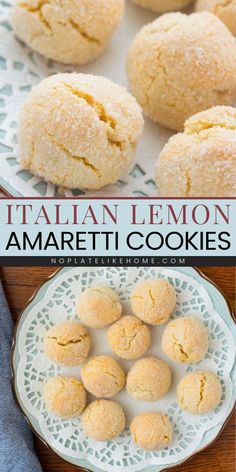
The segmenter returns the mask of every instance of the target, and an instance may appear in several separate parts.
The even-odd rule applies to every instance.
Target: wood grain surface
[[[227,424],[220,436],[215,443],[204,451],[200,453],[184,464],[176,468],[167,470],[181,472],[233,472],[236,470],[235,453],[235,415],[233,415]],[[0,269],[0,274],[8,301],[14,320],[16,321],[22,309],[35,290],[55,269],[51,268],[9,268],[5,267]],[[219,286],[224,293],[233,309],[235,308],[235,269],[227,267],[223,268],[214,267],[200,268],[203,273]],[[39,439],[35,438],[35,446],[44,472],[73,472],[81,470],[65,462],[41,443]]]

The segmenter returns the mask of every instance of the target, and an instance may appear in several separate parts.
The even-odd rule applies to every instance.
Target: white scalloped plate
[[[43,284],[22,313],[16,330],[12,361],[16,397],[22,410],[36,434],[58,454],[69,462],[82,467],[90,468],[95,472],[142,472],[159,472],[164,469],[180,464],[214,441],[231,413],[236,399],[235,373],[235,325],[226,301],[218,289],[195,270],[190,268],[184,268],[180,271],[175,269],[133,268],[64,268],[57,272]],[[105,443],[100,443],[87,439],[83,432],[80,420],[66,421],[53,417],[45,409],[42,397],[42,385],[49,376],[61,373],[68,375],[80,375],[80,368],[68,369],[59,368],[45,357],[42,346],[43,337],[49,327],[63,319],[75,319],[75,297],[81,290],[92,284],[105,283],[115,288],[120,295],[125,313],[130,313],[129,296],[133,284],[142,278],[157,276],[166,278],[175,286],[178,299],[175,317],[185,314],[193,314],[203,320],[210,333],[210,346],[205,360],[199,363],[200,367],[210,369],[218,375],[222,384],[223,392],[221,404],[214,412],[204,416],[195,416],[184,413],[177,407],[175,391],[177,383],[184,374],[199,366],[183,366],[169,362],[174,374],[172,388],[164,398],[154,404],[133,401],[124,390],[115,397],[124,406],[128,424],[134,415],[144,410],[156,409],[168,414],[174,426],[174,439],[172,444],[162,451],[149,453],[138,449],[132,444],[128,428],[115,440]],[[93,354],[111,354],[106,339],[105,329],[91,332],[93,340]],[[160,348],[160,339],[163,328],[152,328],[152,345],[148,353],[166,359]],[[121,362],[126,370],[133,364],[129,362]]]

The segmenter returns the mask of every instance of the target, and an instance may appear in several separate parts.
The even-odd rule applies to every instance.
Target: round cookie
[[[82,322],[87,326],[96,329],[103,328],[111,324],[119,319],[122,313],[122,307],[120,303],[119,298],[117,294],[114,290],[107,286],[95,286],[97,287],[92,287],[86,290],[80,294],[77,300],[76,307],[77,305],[77,314]]]
[[[210,109],[199,113],[188,119],[185,124],[184,132],[176,135],[171,138],[162,151],[158,160],[156,170],[156,181],[160,196],[166,197],[236,197],[236,110],[232,107],[222,107],[214,107]]]
[[[108,341],[113,352],[118,356],[122,358],[127,360],[131,360],[136,359],[140,357],[148,350],[151,340],[150,330],[142,321],[137,318],[133,316],[123,316],[115,323],[109,327],[107,335],[108,337]]]
[[[235,39],[222,22],[214,14],[207,12],[201,12],[188,15],[177,13],[165,14],[143,28],[134,39],[127,57],[127,72],[131,90],[147,116],[156,122],[173,130],[182,130],[186,119],[196,113],[217,105],[233,105],[236,98],[236,50]]]
[[[210,372],[198,370],[185,376],[179,383],[177,389],[177,399],[179,406],[182,410],[186,411],[195,415],[199,415],[206,414],[215,409],[219,405],[222,394],[222,388],[220,382],[216,376]]]
[[[52,413],[58,416],[65,418],[69,418],[76,417],[80,415],[84,409],[86,405],[86,392],[82,384],[78,379],[61,376],[50,377],[44,386],[43,396],[47,410]]]
[[[134,418],[131,424],[130,429],[132,438],[135,444],[140,448],[149,451],[153,451],[162,449],[166,447],[171,443],[172,439],[172,426],[167,416],[156,412],[146,412],[138,415]]]
[[[190,317],[183,317],[170,321],[170,322],[165,329],[162,339],[162,348],[165,354],[173,361],[181,363],[196,363],[204,359],[209,346],[208,331],[200,320]]]
[[[88,437],[94,439],[98,441],[107,441],[112,439],[119,435],[124,430],[125,426],[125,416],[123,410],[119,404],[113,401],[107,400],[98,400],[91,403],[86,409],[82,417],[82,421],[85,433]]]
[[[103,52],[121,20],[124,12],[124,0],[90,0],[86,1],[68,0],[24,0],[16,0],[12,9],[11,16],[11,24],[16,35],[29,46],[46,57],[65,64],[84,64],[92,60],[98,56]]]
[[[88,357],[91,346],[91,339],[87,330],[83,325],[77,322],[67,321],[54,326],[49,330],[44,338],[44,353],[54,362],[63,366],[75,366],[80,364]]]
[[[123,369],[118,362],[114,359],[110,357],[106,356],[96,356],[98,357],[91,358],[82,368],[81,374],[83,383],[87,391],[91,393],[95,396],[101,398],[110,398],[117,394],[121,390],[125,387],[126,375]]]
[[[133,313],[144,322],[153,325],[162,325],[168,321],[174,310],[176,303],[176,293],[174,288],[168,281],[161,279],[145,279],[136,285],[132,291],[130,300]]]
[[[236,14],[236,0],[197,0],[195,7],[195,11],[209,11],[213,13],[219,17],[228,28],[235,37],[236,35],[236,20],[235,22]]]
[[[171,371],[167,363],[157,358],[151,357],[147,357],[137,361],[132,367],[127,376],[126,388],[129,394],[135,399],[150,402],[157,401],[167,393],[171,384]]]
[[[86,74],[66,73],[54,75],[45,79],[31,91],[21,111],[18,128],[18,135],[20,155],[20,162],[22,167],[56,185],[69,188],[98,189],[106,185],[114,183],[121,177],[128,172],[131,167],[138,139],[141,134],[143,126],[143,119],[141,110],[136,101],[124,88],[103,77]]]
[[[163,13],[167,12],[180,10],[185,8],[193,1],[191,0],[132,0],[134,3],[146,8],[150,9],[158,13]]]

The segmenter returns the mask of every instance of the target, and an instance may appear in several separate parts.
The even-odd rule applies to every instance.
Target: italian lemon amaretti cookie
[[[83,367],[81,374],[83,383],[87,391],[91,393],[95,396],[101,398],[111,398],[124,388],[126,379],[126,375],[123,369],[118,362],[114,359],[108,356],[99,356],[91,358]]]
[[[21,165],[26,169],[57,185],[70,188],[98,189],[107,184],[115,183],[120,177],[128,172],[131,166],[138,139],[141,134],[143,126],[142,113],[134,98],[122,87],[103,77],[83,74],[66,73],[52,76],[43,80],[30,94],[20,114],[18,132]]]
[[[18,37],[34,50],[49,58],[62,63],[71,64],[83,64],[95,58],[103,52],[121,20],[123,16],[124,8],[124,0],[86,0],[16,0],[13,6],[11,17],[11,21],[14,31]]]
[[[60,417],[65,418],[69,418],[76,417],[80,415],[84,409],[86,404],[86,392],[82,384],[78,379],[62,376],[57,376],[53,377],[50,377],[45,384],[44,387],[43,395],[46,407],[48,411]]]
[[[151,337],[149,328],[141,320],[134,316],[126,316],[121,317],[118,321],[110,326],[107,333],[108,341],[113,352],[118,356],[124,359],[129,360],[133,360],[138,358],[142,356],[148,349],[151,341]]]
[[[176,303],[176,293],[174,288],[168,281],[158,278],[156,279],[147,279],[143,280],[136,285],[132,291],[130,301],[131,299],[131,307],[134,314],[144,322],[153,325],[162,325],[168,321],[174,310]]]
[[[161,414],[157,412],[145,412],[136,416],[133,420],[130,427],[132,437],[135,444],[142,449],[150,451],[162,449],[166,447],[171,443],[172,439],[172,426],[167,416]]]
[[[207,371],[199,370],[186,375],[179,383],[177,389],[177,398],[180,408],[190,413],[197,415],[206,414],[218,407],[222,394],[222,388],[220,382],[216,376],[216,375]]]
[[[191,317],[183,317],[170,321],[165,330],[162,339],[162,348],[165,354],[173,361],[183,363],[195,363],[203,360],[207,352],[209,344],[208,335],[208,331],[201,320]]]
[[[117,403],[113,401],[109,400],[98,400],[91,403],[86,409],[82,417],[82,421],[85,433],[88,437],[94,439],[98,441],[107,441],[112,439],[120,434],[124,430],[125,426],[125,415],[123,410],[121,406]]]
[[[77,314],[81,321],[87,326],[94,329],[98,329],[103,328],[113,323],[119,319],[122,313],[122,307],[118,295],[111,287],[107,286],[93,286],[83,291],[78,297],[76,304]]]
[[[160,195],[164,197],[236,197],[236,109],[232,107],[225,107],[221,106],[210,109],[197,114],[186,121],[184,131],[172,137],[162,151],[157,162],[156,173],[156,181]]]
[[[154,402],[158,400],[168,392],[171,382],[171,371],[167,363],[155,357],[148,357],[137,360],[128,373],[126,387],[129,394],[137,400],[141,400],[149,402]]]
[[[220,19],[211,13],[207,12],[194,13],[189,16],[178,12],[166,14],[160,17],[153,22],[143,27],[134,40],[130,48],[127,59],[127,72],[131,90],[148,117],[166,127],[175,130],[182,130],[186,119],[198,112],[217,105],[233,105],[236,98],[236,45],[234,37]]]
[[[65,366],[75,366],[80,364],[88,357],[91,346],[91,339],[86,327],[77,322],[67,321],[56,325],[49,329],[44,339],[44,352],[51,360],[60,365]]]
[[[236,0],[197,0],[195,7],[195,11],[202,11],[206,10],[211,12],[218,16],[225,24],[235,37],[236,35]]]

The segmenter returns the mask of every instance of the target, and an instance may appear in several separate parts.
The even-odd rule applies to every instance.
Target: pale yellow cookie
[[[107,441],[112,439],[122,433],[125,427],[125,416],[123,410],[119,404],[113,401],[107,400],[98,400],[91,403],[86,409],[82,417],[82,421],[85,433],[88,437],[94,439],[98,441]]]
[[[236,0],[197,0],[195,6],[195,10],[199,12],[204,10],[209,11],[213,13],[219,17],[232,33],[236,37]]]
[[[136,359],[142,356],[148,349],[151,341],[151,337],[149,328],[139,319],[133,316],[122,316],[118,321],[109,327],[107,335],[108,337],[108,341],[114,353],[118,356],[122,358],[127,360],[131,360]]]
[[[71,321],[67,321],[54,326],[49,330],[44,338],[44,353],[54,362],[63,366],[75,366],[80,364],[88,357],[91,346],[91,338],[86,328],[80,323]]]
[[[69,418],[76,417],[80,415],[84,409],[86,405],[86,392],[82,384],[78,379],[61,376],[50,377],[44,386],[43,396],[47,410],[52,413],[63,418]]]
[[[172,439],[172,426],[167,416],[156,412],[145,412],[136,416],[133,420],[130,427],[131,435],[134,442],[139,448],[149,451],[153,451],[163,449],[171,443]]]
[[[210,372],[206,371],[201,371],[199,370],[185,376],[179,383],[177,389],[177,397],[178,403],[181,409],[195,415],[199,415],[206,414],[215,409],[219,404],[221,399],[222,393],[222,388],[220,382],[216,376]]]
[[[144,322],[153,325],[162,325],[168,321],[174,310],[176,303],[176,293],[174,288],[168,281],[161,279],[145,279],[137,284],[132,291],[130,300],[133,313]]]
[[[134,3],[157,12],[158,13],[163,13],[173,11],[181,10],[187,7],[192,1],[193,0],[132,0]]]
[[[236,48],[235,39],[218,17],[208,12],[201,12],[188,15],[180,13],[172,13],[163,15],[151,23],[143,27],[134,40],[130,48],[127,59],[127,72],[131,90],[134,95],[148,117],[162,125],[173,130],[182,130],[186,119],[198,112],[217,105],[233,105],[236,99]]]
[[[129,394],[136,399],[151,402],[157,401],[167,393],[171,384],[171,371],[167,363],[157,358],[151,357],[147,357],[137,361],[132,367],[127,376],[126,388]]]
[[[23,0],[16,0],[13,6],[11,14],[11,21],[14,31],[18,37],[34,50],[40,53],[46,57],[67,64],[83,64],[88,62],[100,55],[104,50],[120,22],[123,16],[124,10],[124,0],[86,0]]]
[[[120,318],[122,311],[122,307],[120,303],[119,297],[114,290],[107,286],[95,286],[86,290],[80,294],[77,300],[76,304],[77,310],[77,314],[80,319],[85,325],[95,329],[103,328],[111,324]]]
[[[98,357],[91,358],[82,368],[81,374],[83,383],[87,391],[91,393],[95,396],[101,398],[110,398],[117,394],[121,390],[125,387],[126,375],[123,369],[118,362],[114,359],[108,356],[96,356]]]
[[[183,317],[170,321],[163,334],[162,341],[162,348],[165,354],[173,361],[181,363],[196,363],[204,359],[209,347],[208,330],[200,320],[190,317]]]
[[[218,106],[197,114],[187,120],[185,124],[184,132],[173,136],[165,146],[161,153],[157,162],[156,173],[156,181],[159,193],[163,197],[236,197],[236,108],[230,107]]]
[[[31,91],[20,113],[18,131],[20,162],[22,167],[52,183],[61,187],[89,189],[99,189],[106,185],[114,183],[130,171],[138,139],[141,134],[143,126],[142,112],[136,101],[124,88],[103,77],[86,74],[65,73],[54,75],[45,79]]]

